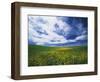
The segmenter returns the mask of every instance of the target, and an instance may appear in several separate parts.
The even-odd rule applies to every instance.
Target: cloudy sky
[[[28,16],[28,44],[34,45],[38,45],[53,46],[75,46],[86,45],[87,43],[87,25],[88,27],[87,23],[88,19],[84,17],[75,17],[59,16]]]

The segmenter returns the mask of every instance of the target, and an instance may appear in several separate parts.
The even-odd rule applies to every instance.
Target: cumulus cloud
[[[81,35],[77,37],[76,36],[75,40],[86,40],[87,39],[87,35]]]
[[[67,38],[73,30],[74,33],[73,28],[70,24],[63,20],[62,19],[61,17],[54,16],[50,17],[52,16],[28,16],[29,25],[28,28],[29,26],[28,32],[29,30],[28,34],[29,32],[29,39],[28,37],[29,41],[30,41],[37,45],[38,45],[53,44],[51,45],[56,44],[61,44],[75,42],[79,40],[83,40],[86,39],[86,35],[82,34],[84,35],[80,34],[82,35],[78,35],[73,39],[67,39]],[[82,30],[82,24],[79,24],[77,28],[79,29],[77,30]],[[83,30],[85,34],[85,32],[87,30]],[[67,19],[68,21],[68,16]]]

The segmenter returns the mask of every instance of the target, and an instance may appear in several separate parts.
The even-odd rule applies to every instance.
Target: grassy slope
[[[41,46],[37,46],[29,45],[28,48],[28,65],[31,66],[38,66],[53,65],[62,65],[77,64],[86,64],[87,62],[87,46],[83,46],[69,47],[53,47]]]

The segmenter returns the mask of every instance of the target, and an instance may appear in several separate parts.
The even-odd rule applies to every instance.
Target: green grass
[[[55,65],[65,65],[80,64],[87,64],[87,58],[88,60],[87,53],[87,46],[83,46],[69,47],[52,47],[42,46],[38,46],[28,45],[28,66],[40,66]]]

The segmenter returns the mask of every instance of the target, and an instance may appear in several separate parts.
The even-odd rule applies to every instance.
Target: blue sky
[[[86,45],[87,43],[87,37],[88,19],[85,17],[76,17],[60,16],[28,16],[28,44],[34,45],[38,45],[53,46],[75,46]]]

